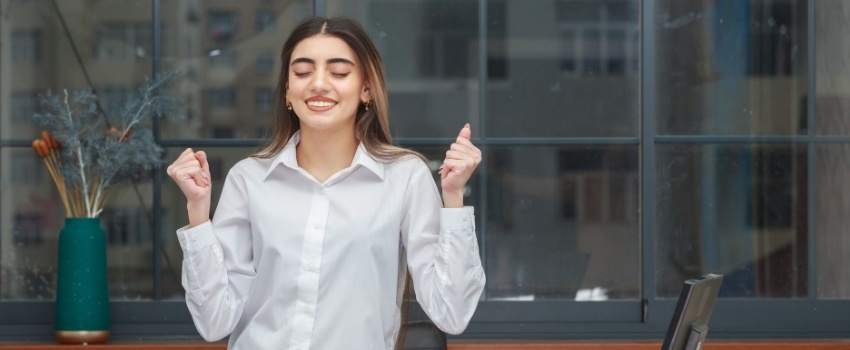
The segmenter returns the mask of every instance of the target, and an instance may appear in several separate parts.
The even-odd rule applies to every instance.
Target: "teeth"
[[[308,105],[316,107],[329,107],[335,105],[335,103],[334,102],[324,101],[310,101],[309,100]]]

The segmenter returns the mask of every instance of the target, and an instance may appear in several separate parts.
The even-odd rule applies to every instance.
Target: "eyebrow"
[[[351,60],[344,58],[332,58],[327,60],[327,64],[342,63],[354,66],[354,64]],[[315,60],[308,58],[304,57],[300,57],[292,60],[291,66],[299,63],[304,63],[315,64]]]

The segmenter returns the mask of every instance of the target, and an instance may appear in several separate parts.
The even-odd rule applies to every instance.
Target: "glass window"
[[[506,146],[490,148],[488,154],[486,233],[487,271],[488,275],[487,298],[494,300],[577,300],[579,291],[597,290],[596,299],[638,299],[640,295],[640,241],[638,213],[639,188],[636,147],[595,147]]]
[[[815,101],[813,101],[815,113],[810,120],[814,125],[813,134],[834,138],[841,138],[839,142],[818,143],[815,154],[816,159],[812,179],[815,185],[814,204],[815,215],[812,219],[815,229],[815,280],[817,297],[825,299],[850,299],[850,278],[842,267],[850,264],[850,236],[847,231],[850,225],[850,142],[847,138],[850,132],[850,63],[847,59],[850,49],[850,41],[847,34],[850,30],[850,24],[847,20],[847,15],[850,11],[850,3],[839,0],[828,0],[816,2],[814,30],[817,34],[815,38]]]
[[[797,135],[806,132],[807,67],[804,53],[790,47],[805,47],[807,10],[805,3],[786,0],[756,0],[744,2],[682,3],[657,8],[659,21],[656,26],[658,103],[657,132],[661,135],[688,135],[687,142],[661,138],[656,148],[656,223],[656,290],[660,297],[677,297],[682,279],[717,270],[726,274],[722,296],[756,298],[806,298],[809,294],[807,249],[808,245],[807,154],[805,144],[756,143],[747,138],[729,138],[728,144],[717,144],[721,137],[731,135]]]
[[[639,77],[637,73],[639,26],[639,1],[534,1],[523,3],[516,1],[506,1],[503,6],[488,6],[489,30],[494,34],[488,36],[488,62],[503,62],[505,80],[492,79],[487,85],[487,134],[491,137],[636,137],[639,123]]]
[[[19,123],[23,122],[25,123],[30,121],[33,116],[39,109],[38,104],[39,106],[38,93],[36,92],[13,92],[11,98],[11,117],[14,122]]]
[[[224,43],[230,41],[235,37],[237,28],[237,19],[235,11],[212,10],[208,12],[207,21],[208,19],[208,26],[207,30],[209,39],[216,43]]]
[[[271,111],[274,96],[272,88],[256,88],[255,91],[255,108],[256,112],[261,113],[267,113]]]
[[[274,12],[271,12],[267,10],[259,10],[256,12],[256,16],[255,23],[256,31],[259,32],[265,31],[273,28],[275,24],[275,20],[276,20]]]
[[[770,145],[664,144],[657,147],[656,171],[659,185],[656,191],[657,203],[656,276],[659,297],[677,297],[683,280],[712,271],[725,273],[723,297],[782,298],[807,297],[807,261],[805,257],[807,229],[805,189],[807,160],[804,146],[768,144]]]
[[[0,90],[1,99],[10,103],[0,113],[0,130],[4,145],[0,150],[1,170],[0,187],[4,188],[0,216],[0,272],[2,279],[0,305],[9,300],[21,301],[52,300],[55,289],[56,249],[58,234],[64,225],[65,209],[57,188],[44,161],[38,157],[30,145],[32,140],[39,137],[42,127],[33,121],[32,114],[41,110],[37,96],[51,90],[57,94],[70,93],[85,88],[94,90],[99,97],[98,114],[100,118],[113,117],[119,113],[128,95],[136,89],[151,72],[150,50],[150,29],[151,1],[52,2],[48,1],[4,3],[3,35],[9,35],[12,60],[0,62],[15,68],[3,67],[3,86]],[[152,229],[151,221],[152,190],[150,176],[143,176],[135,183],[123,184],[113,187],[107,202],[107,211],[99,217],[111,241],[108,247],[110,295],[113,300],[128,300],[151,299],[154,295],[151,281],[154,277],[150,261]],[[64,19],[68,30],[57,20],[60,16]],[[32,65],[19,65],[25,61]]]
[[[106,22],[99,25],[96,30],[94,45],[94,51],[98,60],[106,61],[109,60],[131,60],[149,55],[152,47],[152,43],[150,34],[151,30],[151,26],[146,23],[110,23]]]
[[[31,30],[14,30],[12,33],[12,62],[30,62],[34,63],[40,61],[42,53],[41,43],[42,39],[41,30],[37,29]]]
[[[213,89],[208,89],[206,93],[207,97],[207,104],[212,107],[230,108],[234,107],[236,98],[236,94],[235,90],[228,88],[217,88]]]
[[[268,73],[272,71],[275,65],[275,57],[271,50],[262,50],[257,54],[255,70],[259,73]]]
[[[278,2],[261,0],[235,2],[162,2],[163,24],[164,28],[179,28],[174,39],[179,50],[164,52],[163,69],[178,69],[187,73],[183,84],[175,88],[183,103],[183,114],[188,115],[190,128],[178,123],[166,122],[162,123],[162,138],[170,140],[191,140],[221,137],[241,139],[256,138],[260,130],[268,127],[271,115],[265,111],[260,118],[251,112],[259,107],[271,109],[258,96],[258,89],[275,89],[277,81],[277,61],[283,42],[295,24],[312,12],[313,4],[309,1],[296,1]]]
[[[236,52],[229,50],[224,51],[219,49],[212,49],[208,54],[209,68],[227,68],[231,69],[236,67],[237,61]]]
[[[657,133],[664,135],[796,135],[806,133],[805,112],[805,95],[807,91],[807,61],[805,52],[807,32],[807,11],[805,2],[786,0],[754,0],[750,1],[723,1],[701,4],[695,2],[658,8],[659,23],[657,29],[658,101],[665,101],[658,106]]]

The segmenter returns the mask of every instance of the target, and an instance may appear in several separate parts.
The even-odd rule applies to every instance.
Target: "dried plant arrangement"
[[[66,211],[66,217],[79,217],[96,218],[102,211],[111,191],[115,185],[137,178],[142,172],[158,168],[164,163],[162,148],[155,142],[149,121],[155,118],[183,119],[179,112],[180,100],[169,92],[181,75],[178,71],[166,72],[155,79],[145,78],[145,83],[138,89],[137,93],[124,104],[119,114],[111,116],[99,112],[97,96],[89,89],[79,90],[69,94],[67,89],[56,95],[50,91],[39,95],[41,111],[32,116],[44,129],[40,138],[33,140],[32,146],[45,163],[58,190]]]

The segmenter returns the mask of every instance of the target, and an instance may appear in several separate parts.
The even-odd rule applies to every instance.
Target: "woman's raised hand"
[[[211,197],[211,179],[208,161],[205,152],[201,151],[195,152],[189,147],[167,168],[167,173],[176,183],[187,198],[187,208],[189,212],[189,226],[193,227],[209,220],[209,216]]]
[[[471,134],[471,129],[469,124],[467,123],[460,132],[455,142],[452,144],[440,169],[441,183],[444,205],[447,208],[455,208],[463,206],[463,191],[464,187],[481,160],[481,153],[479,149],[473,145],[470,140]]]

